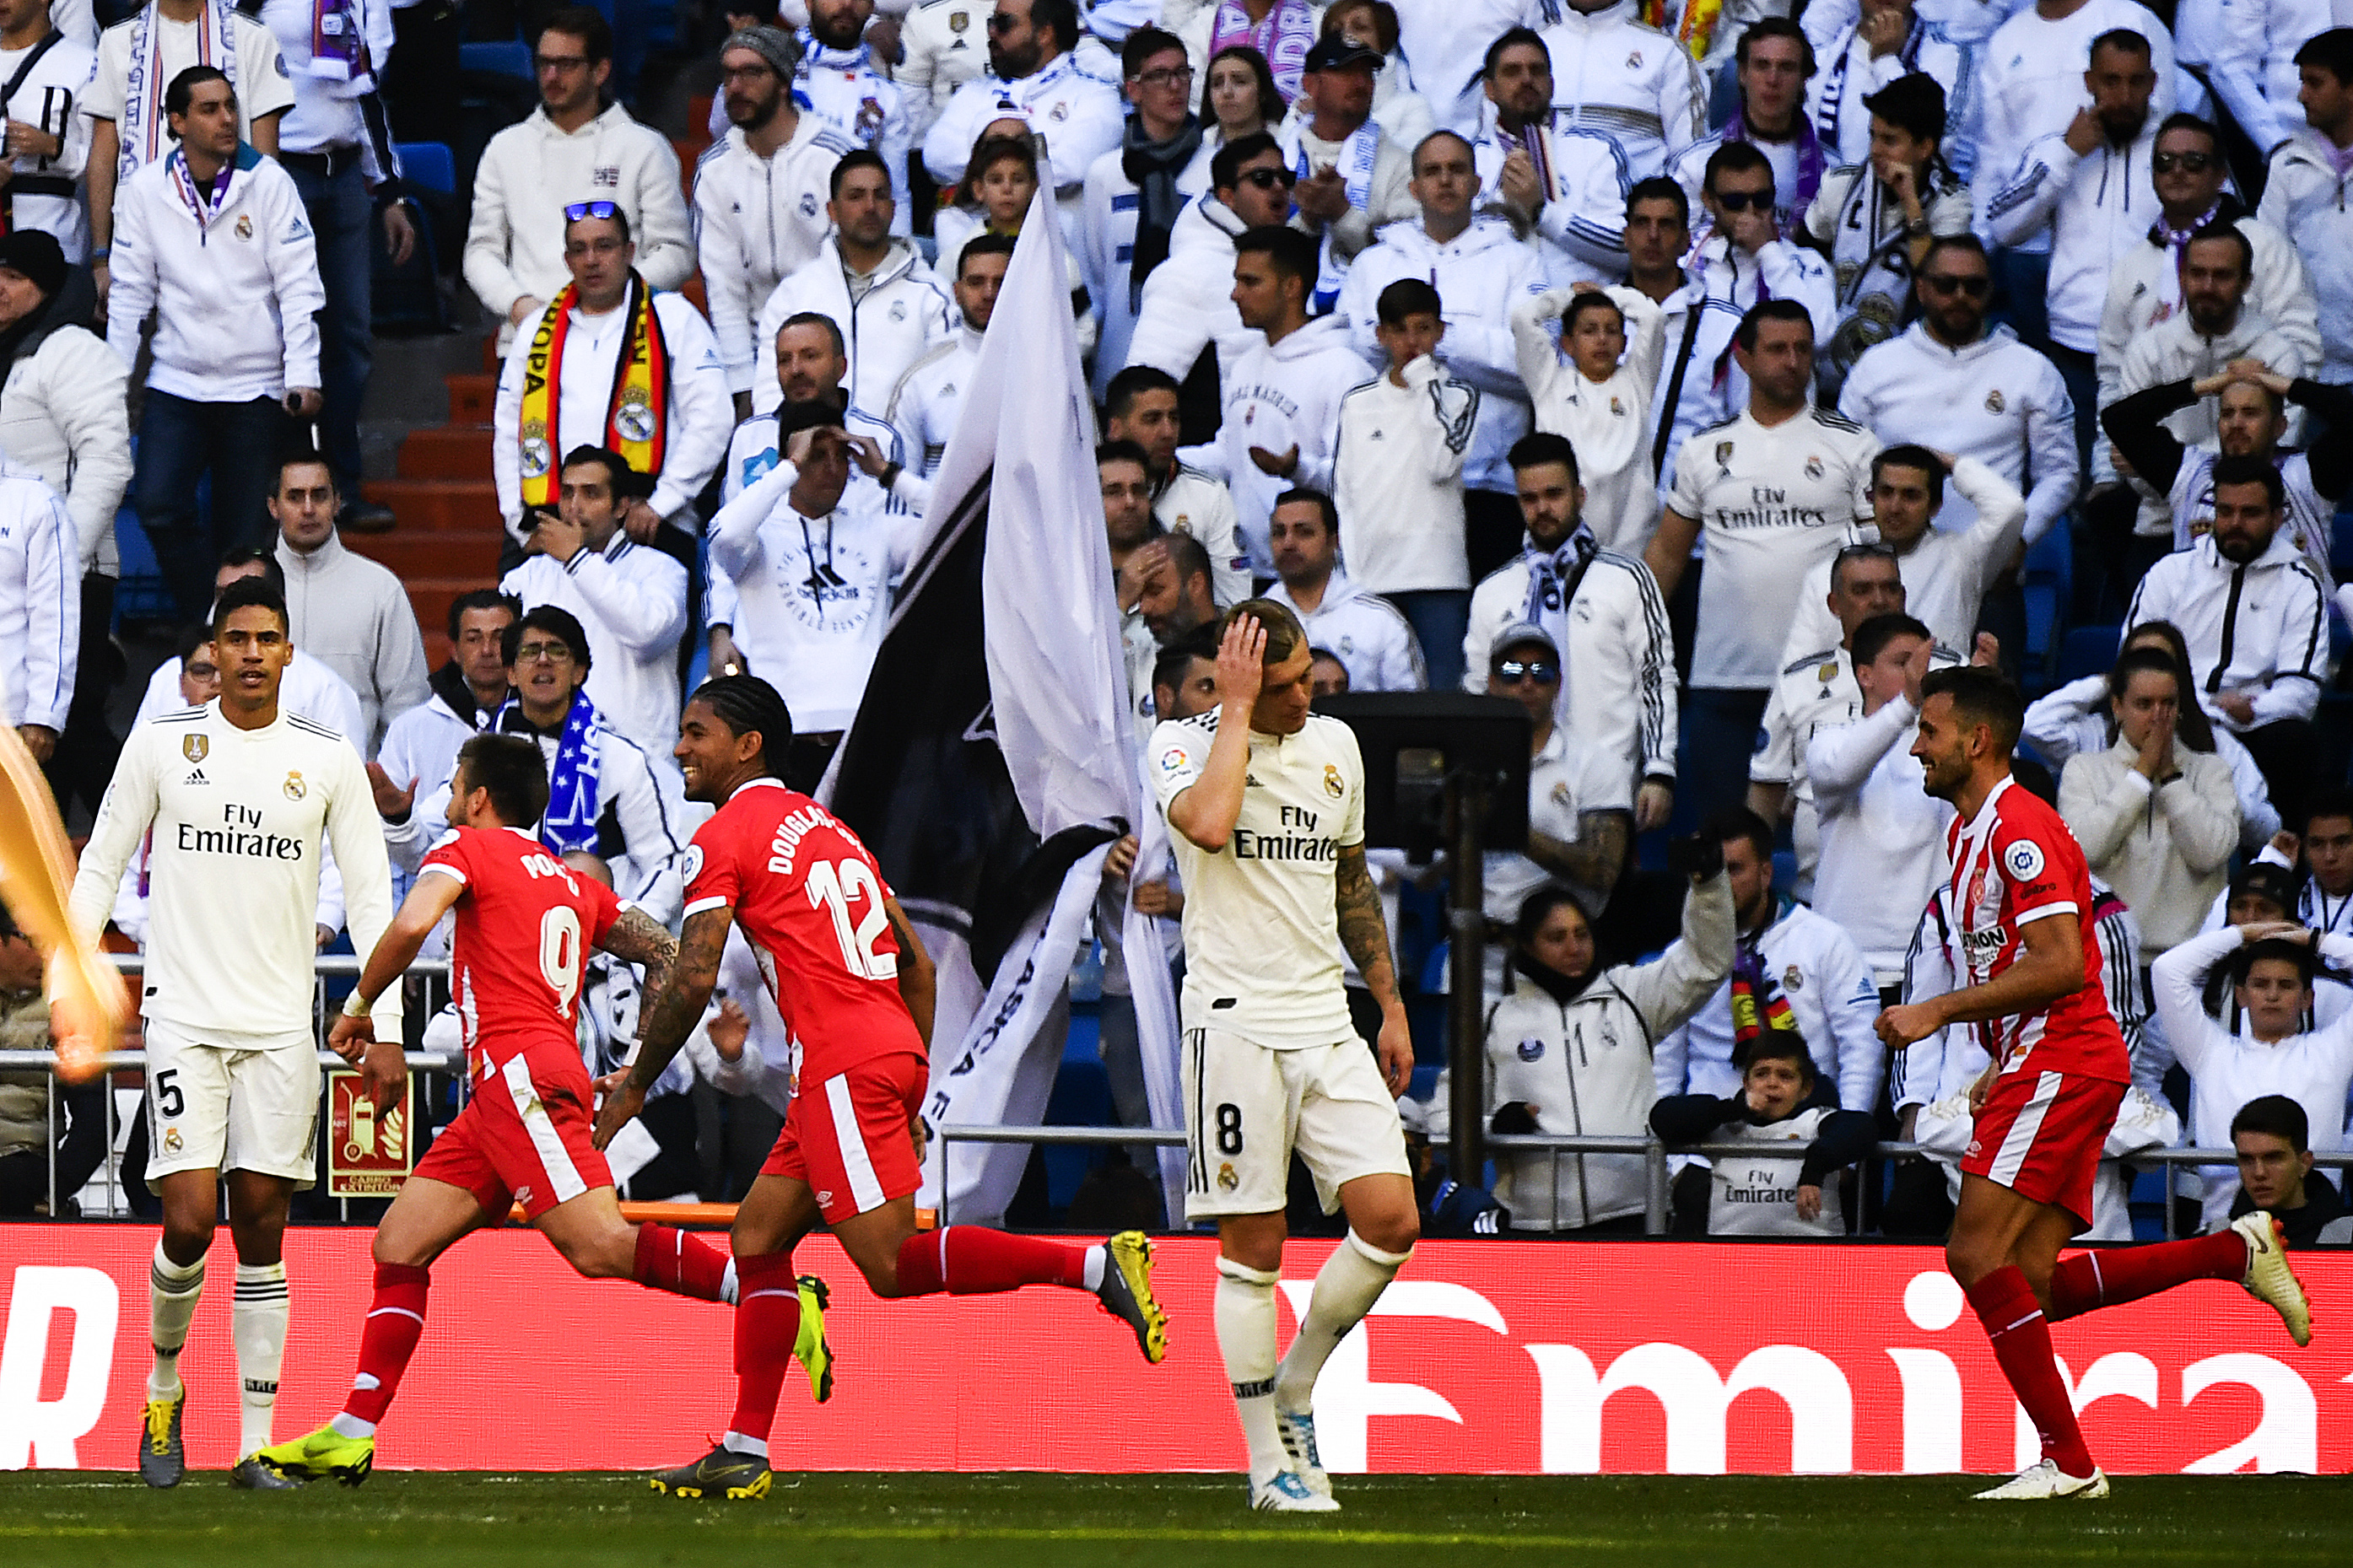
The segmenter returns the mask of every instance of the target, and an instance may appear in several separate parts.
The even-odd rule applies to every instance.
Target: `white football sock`
[[[1253,1482],[1264,1482],[1287,1467],[1276,1417],[1274,1392],[1277,1361],[1278,1313],[1273,1292],[1279,1274],[1251,1268],[1232,1259],[1219,1258],[1213,1312],[1216,1335],[1235,1400],[1250,1458],[1250,1472]]]
[[[185,1268],[170,1260],[159,1239],[151,1264],[151,1340],[154,1358],[147,1382],[147,1396],[155,1399],[169,1398],[184,1391],[177,1366],[203,1288],[206,1265],[202,1258]]]
[[[768,1443],[765,1440],[730,1430],[723,1435],[721,1446],[730,1452],[765,1459],[768,1456]]]
[[[1278,1371],[1277,1399],[1282,1408],[1296,1411],[1310,1408],[1315,1381],[1328,1358],[1346,1334],[1368,1313],[1375,1302],[1411,1254],[1390,1254],[1371,1247],[1351,1230],[1317,1275],[1300,1329]]]
[[[271,1427],[288,1331],[290,1301],[283,1262],[266,1266],[238,1265],[232,1316],[232,1331],[240,1379],[241,1397],[240,1455],[248,1455],[271,1444]]]
[[[719,1290],[719,1300],[721,1303],[732,1306],[738,1304],[739,1284],[735,1260],[731,1257],[726,1260]]]
[[[1082,1282],[1084,1289],[1092,1292],[1101,1291],[1108,1265],[1108,1249],[1105,1245],[1098,1244],[1086,1248],[1082,1269]]]

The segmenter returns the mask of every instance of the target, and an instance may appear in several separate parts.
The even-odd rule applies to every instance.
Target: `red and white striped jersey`
[[[1956,977],[1962,986],[1982,985],[2002,975],[2024,952],[2023,928],[2036,921],[2067,913],[2076,917],[2085,958],[2082,988],[2038,1010],[1977,1024],[1980,1043],[2006,1073],[2021,1070],[2031,1055],[2038,1071],[2058,1071],[2107,1081],[2129,1082],[2129,1056],[2106,1000],[2087,863],[2070,829],[2053,808],[2006,777],[1988,796],[1972,820],[1953,822],[1947,832],[1952,898],[1963,974]]]

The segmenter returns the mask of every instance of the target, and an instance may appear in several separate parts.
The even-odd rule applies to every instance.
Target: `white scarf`
[[[1342,176],[1348,205],[1357,211],[1368,211],[1372,183],[1382,133],[1377,122],[1369,118],[1339,144],[1335,165]],[[1349,264],[1335,254],[1328,230],[1322,243],[1319,276],[1310,305],[1311,314],[1322,315],[1334,308],[1347,273]],[[1293,160],[1295,175],[1303,182],[1314,173],[1306,142],[1312,132],[1306,121],[1301,121]]]
[[[163,100],[170,83],[164,68],[164,38],[153,25],[159,14],[155,0],[152,0],[133,16],[119,145],[119,180],[126,181],[142,166],[164,155],[171,146]],[[197,64],[212,66],[223,71],[233,95],[238,92],[238,61],[229,8],[218,0],[206,0],[197,25]]]

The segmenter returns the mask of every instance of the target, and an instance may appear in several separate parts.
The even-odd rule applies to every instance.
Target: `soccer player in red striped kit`
[[[737,1406],[721,1442],[700,1459],[652,1478],[653,1489],[684,1498],[757,1499],[769,1491],[768,1436],[800,1321],[791,1249],[821,1223],[828,1226],[879,1298],[995,1292],[1039,1283],[1087,1290],[1134,1331],[1148,1363],[1165,1355],[1166,1323],[1151,1290],[1149,1241],[1133,1230],[1085,1247],[961,1225],[919,1233],[913,1202],[920,1179],[914,1127],[926,1084],[934,980],[928,957],[861,841],[820,805],[781,782],[793,729],[785,701],[765,680],[736,674],[705,682],[685,706],[677,747],[689,798],[718,806],[689,850],[685,920],[674,984],[646,1005],[640,1052],[627,1073],[607,1078],[595,1134],[600,1147],[631,1118],[709,998],[731,924],[741,925],[803,1057],[791,1107],[776,1146],[741,1205],[731,1236],[741,1287],[734,1334]]]
[[[1957,808],[1947,842],[1964,986],[1942,996],[1885,1010],[1876,1024],[1882,1040],[1898,1049],[1950,1025],[1974,1025],[1992,1059],[1969,1093],[1976,1118],[1946,1257],[2043,1445],[2041,1461],[1978,1499],[2000,1500],[2105,1498],[2109,1483],[2087,1451],[2046,1325],[2201,1279],[2235,1280],[2279,1312],[2298,1346],[2310,1340],[2309,1307],[2270,1215],[2257,1211],[2211,1236],[2058,1258],[2061,1247],[2089,1222],[2095,1168],[2131,1073],[2127,1049],[2105,998],[2099,950],[2086,917],[2093,904],[2086,860],[2056,810],[2013,782],[2010,762],[2023,720],[2018,690],[1991,669],[1957,667],[1927,676],[1914,753],[1925,765],[1925,791]]]

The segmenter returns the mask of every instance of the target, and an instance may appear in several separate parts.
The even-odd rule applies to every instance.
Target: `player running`
[[[330,843],[343,879],[349,929],[359,944],[374,944],[393,915],[387,858],[366,774],[349,740],[279,706],[280,684],[292,653],[283,595],[263,577],[229,584],[213,610],[213,647],[224,679],[220,697],[202,707],[162,715],[135,730],[125,745],[72,886],[70,920],[85,941],[103,928],[130,858],[151,835],[151,937],[142,990],[150,1155],[147,1181],[163,1201],[163,1233],[151,1265],[152,1364],[138,1465],[149,1486],[173,1487],[186,1472],[181,1425],[186,1392],[177,1365],[204,1284],[224,1173],[237,1262],[231,1329],[241,1386],[240,1455],[231,1482],[258,1489],[295,1485],[253,1457],[268,1446],[290,1315],[281,1240],[293,1190],[311,1185],[321,1079],[311,1016],[322,839]]]
[[[2105,1000],[2095,934],[2082,918],[2093,903],[2086,860],[2056,810],[2013,783],[2010,762],[2023,720],[2018,690],[1990,669],[1957,667],[1927,676],[1914,755],[1924,763],[1926,792],[1956,806],[1947,838],[1963,989],[1883,1012],[1876,1030],[1890,1047],[1902,1048],[1951,1024],[1976,1024],[1991,1060],[1969,1092],[1976,1117],[1947,1255],[2011,1386],[2042,1437],[2042,1460],[1978,1498],[1999,1500],[2107,1497],[2109,1483],[2087,1453],[2066,1383],[2055,1363],[2047,1323],[2147,1296],[2195,1279],[2234,1279],[2279,1312],[2299,1347],[2310,1340],[2309,1309],[2270,1215],[2252,1212],[2224,1230],[2192,1239],[2057,1257],[2062,1245],[2089,1222],[2096,1165],[2130,1076],[2127,1049]]]
[[[719,806],[689,849],[685,922],[673,984],[645,1006],[641,1049],[628,1073],[607,1079],[595,1136],[600,1148],[632,1117],[706,1004],[731,923],[740,924],[803,1055],[797,1091],[777,1142],[739,1209],[731,1239],[741,1282],[733,1337],[738,1403],[721,1443],[697,1461],[653,1477],[654,1490],[686,1498],[759,1499],[771,1488],[767,1447],[780,1386],[803,1310],[793,1289],[792,1247],[823,1222],[880,1298],[1003,1291],[1035,1283],[1086,1289],[1133,1329],[1148,1363],[1165,1355],[1166,1323],[1151,1289],[1149,1241],[1133,1230],[1086,1248],[960,1225],[918,1234],[913,1199],[919,1184],[916,1114],[926,1088],[933,966],[864,845],[821,805],[781,783],[792,724],[782,697],[764,679],[731,675],[704,683],[683,710],[677,749],[689,798]]]
[[[364,1482],[372,1468],[376,1432],[424,1331],[431,1263],[452,1244],[483,1225],[502,1223],[514,1202],[584,1278],[620,1278],[706,1301],[733,1297],[732,1264],[705,1242],[665,1226],[625,1222],[604,1157],[590,1145],[591,1086],[577,1044],[575,1011],[586,949],[594,947],[645,967],[649,994],[668,984],[677,944],[659,924],[593,877],[576,873],[526,830],[546,812],[550,784],[538,745],[520,737],[480,734],[460,748],[447,813],[451,831],[425,857],[415,886],[368,960],[329,1042],[361,1068],[379,1111],[392,1104],[407,1075],[398,1037],[375,1037],[372,1001],[396,986],[427,935],[455,909],[451,986],[474,1092],[403,1185],[375,1235],[375,1295],[364,1328],[353,1390],[341,1415],[311,1435],[261,1451],[261,1460],[289,1477]],[[824,1361],[811,1350],[813,1381]]]
[[[1396,1097],[1407,1089],[1414,1059],[1377,894],[1364,856],[1364,767],[1353,731],[1339,721],[1310,714],[1311,654],[1304,631],[1290,609],[1268,600],[1247,600],[1225,613],[1217,663],[1218,709],[1155,729],[1149,766],[1186,888],[1183,1082],[1188,1136],[1187,1220],[1216,1219],[1220,1246],[1214,1322],[1249,1451],[1251,1507],[1272,1511],[1328,1512],[1337,1509],[1315,1447],[1312,1394],[1324,1363],[1409,1258],[1419,1230]],[[1324,1208],[1345,1210],[1349,1233],[1320,1271],[1291,1350],[1278,1363],[1275,1289],[1282,1263],[1288,1172],[1295,1152],[1310,1169]],[[1345,950],[1382,1011],[1377,1060],[1353,1028],[1341,975]]]

